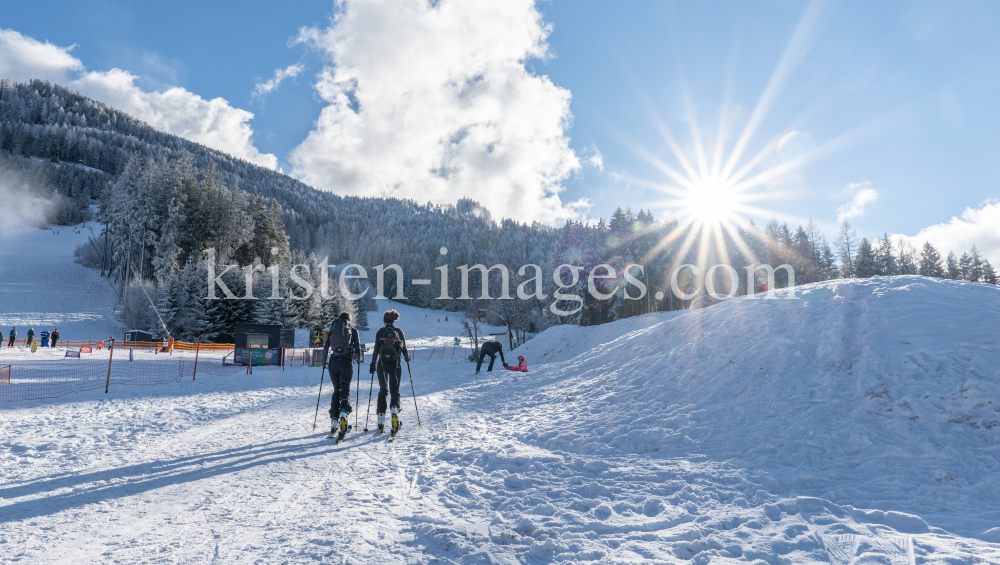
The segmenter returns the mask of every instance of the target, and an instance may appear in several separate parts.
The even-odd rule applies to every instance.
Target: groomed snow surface
[[[89,238],[101,233],[96,223],[86,226],[54,226],[50,229],[28,229],[19,231],[0,242],[0,328],[6,344],[11,326],[17,326],[18,340],[26,339],[29,328],[33,328],[37,339],[42,331],[59,330],[61,340],[103,339],[111,335],[119,335],[125,328],[115,320],[113,309],[115,292],[107,281],[101,278],[99,272],[74,263],[74,251],[78,245],[87,244]]]
[[[475,376],[468,362],[421,358],[411,364],[423,426],[417,426],[409,379],[403,374],[403,425],[398,442],[354,429],[342,445],[326,439],[330,386],[324,386],[319,429],[312,429],[320,372],[318,367],[254,368],[254,375],[204,376],[167,385],[125,386],[42,401],[0,404],[0,563],[442,563],[650,562],[661,563],[1000,563],[1000,465],[997,460],[1000,437],[1000,290],[994,287],[912,277],[827,282],[797,289],[798,300],[737,299],[707,309],[646,316],[597,327],[555,327],[516,350],[530,361],[530,374],[496,371]],[[400,323],[412,344],[448,343],[456,331],[429,321],[445,314],[402,306]],[[370,379],[363,366],[360,423],[363,428]],[[150,362],[177,362],[160,355]]]

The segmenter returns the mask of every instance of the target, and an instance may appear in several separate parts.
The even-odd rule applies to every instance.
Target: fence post
[[[197,369],[198,359],[200,348],[200,337],[196,342],[196,359],[195,357],[193,376],[192,380],[194,381],[196,377],[196,373]]]
[[[109,354],[109,362],[107,374],[106,384],[106,388],[105,392],[108,393],[110,380],[111,366],[113,355],[114,340],[113,337],[110,341]]]

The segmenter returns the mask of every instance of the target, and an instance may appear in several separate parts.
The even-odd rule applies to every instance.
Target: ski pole
[[[323,381],[325,377],[326,364],[324,362],[322,371],[319,391],[319,395],[317,400],[316,413],[314,417],[314,423],[312,426],[313,430],[317,427],[318,415],[318,409],[321,401]]]
[[[374,378],[374,372],[371,373],[372,378],[370,386],[370,393],[369,397],[368,410],[366,416],[366,424],[363,430],[363,432],[369,431],[368,426],[367,428],[370,415],[370,407],[372,395]]]
[[[356,412],[356,423],[355,428],[357,428],[359,423],[359,406],[360,384],[360,368],[361,364],[360,359],[357,364],[357,368],[358,382],[356,389],[356,401],[355,405],[358,409]],[[348,394],[348,400],[349,398],[349,392]]]
[[[419,415],[419,411],[417,407],[417,404],[415,395],[415,391],[412,378],[412,373],[410,369],[409,359],[406,359],[406,361],[410,383],[411,383],[411,389],[413,396],[417,418],[418,422],[417,421],[418,426],[422,424]]]

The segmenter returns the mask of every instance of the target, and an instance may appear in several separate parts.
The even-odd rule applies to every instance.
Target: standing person
[[[14,346],[14,342],[18,334],[17,335],[16,327],[12,327],[9,334],[9,342],[8,347],[12,347]]]
[[[54,329],[54,330],[51,335],[51,345],[54,349],[56,346],[57,342],[59,338],[59,334],[58,329]]]
[[[492,340],[484,343],[480,348],[480,354],[476,369],[476,374],[479,374],[482,365],[487,355],[490,357],[490,362],[487,369],[487,373],[492,371],[496,356],[499,353],[502,363],[505,368],[508,367],[503,355],[502,344],[498,341]]]
[[[27,335],[26,347],[30,347],[32,343],[34,336],[34,332],[33,328],[29,328]]]
[[[351,314],[343,311],[333,322],[324,346],[323,358],[330,375],[334,389],[329,412],[331,419],[331,436],[339,429],[338,440],[342,440],[348,431],[347,415],[353,411],[349,402],[350,392],[350,386],[353,379],[353,362],[360,363],[360,353],[359,336],[357,330],[350,326]]]
[[[391,422],[393,436],[397,433],[400,427],[398,415],[400,407],[400,397],[399,388],[401,380],[401,369],[400,356],[408,362],[410,360],[402,331],[393,325],[399,318],[399,313],[395,310],[390,310],[385,312],[383,317],[384,327],[377,331],[370,369],[370,375],[377,371],[380,388],[377,403],[378,431],[384,434],[385,414],[387,408],[386,397],[391,394],[391,398],[388,406],[391,410]]]

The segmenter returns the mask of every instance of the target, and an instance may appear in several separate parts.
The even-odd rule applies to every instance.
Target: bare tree
[[[473,358],[478,357],[479,351],[480,319],[480,305],[481,301],[477,298],[472,298],[466,302],[466,307],[461,321],[465,336],[469,338],[473,345]]]
[[[841,259],[841,273],[844,278],[851,278],[855,276],[855,268],[854,261],[857,244],[856,239],[856,232],[851,225],[849,221],[845,220],[841,226],[839,234],[836,243],[840,253]]]

